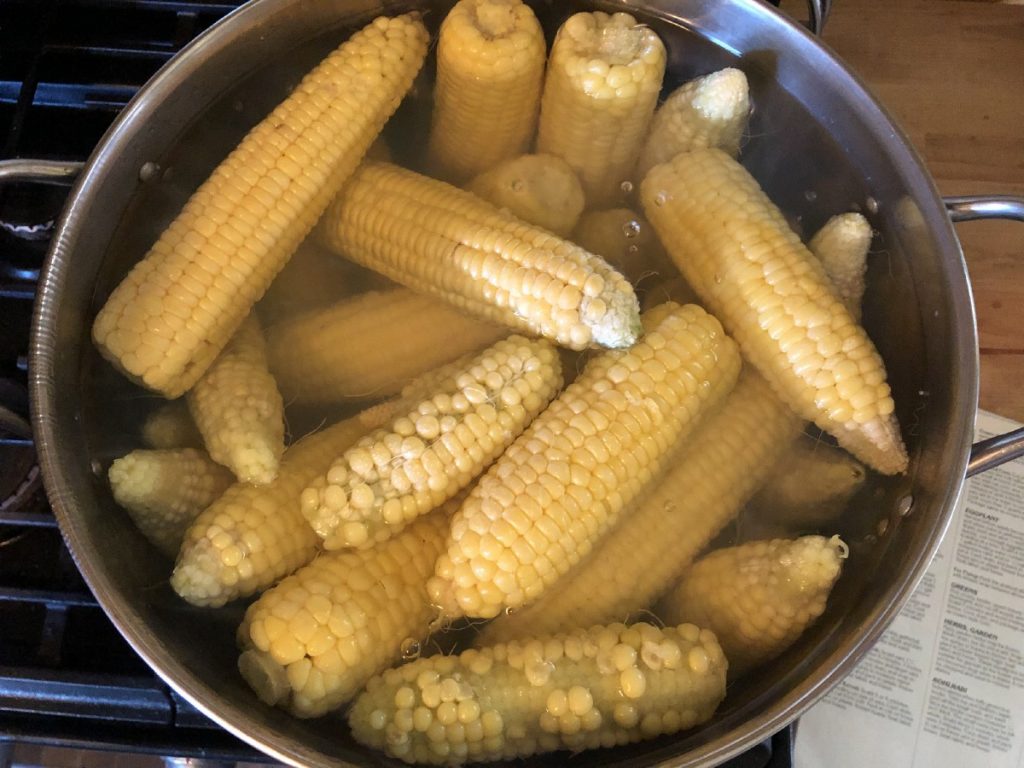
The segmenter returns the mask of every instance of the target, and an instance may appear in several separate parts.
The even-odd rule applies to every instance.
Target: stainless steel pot
[[[992,215],[1024,219],[1024,200],[1008,199],[943,201],[904,136],[853,75],[810,35],[754,0],[623,0],[598,3],[639,13],[662,34],[670,49],[670,78],[675,81],[737,62],[750,76],[756,107],[744,161],[798,227],[811,232],[833,212],[861,208],[879,233],[865,312],[866,324],[886,360],[913,463],[906,477],[874,480],[839,526],[853,552],[825,616],[789,653],[734,687],[712,723],[694,732],[600,754],[601,765],[712,765],[740,752],[790,722],[844,676],[894,616],[930,562],[968,473],[1024,452],[1024,434],[1016,433],[995,446],[970,447],[979,383],[975,320],[964,260],[950,220]],[[109,460],[133,447],[141,394],[101,361],[89,341],[89,326],[102,300],[175,213],[191,190],[296,78],[351,27],[379,13],[398,13],[414,5],[410,0],[259,0],[239,10],[202,36],[159,73],[129,105],[79,175],[42,275],[33,329],[30,366],[35,434],[49,495],[75,561],[110,617],[141,656],[180,693],[222,725],[264,751],[293,765],[383,765],[389,762],[354,745],[339,717],[303,722],[259,703],[235,672],[234,630],[242,614],[239,606],[206,612],[183,604],[166,585],[169,564],[152,550],[113,503],[104,479]],[[549,31],[578,5],[547,0],[537,8]],[[445,4],[440,2],[427,17],[436,25]],[[69,169],[38,167],[39,172],[61,174]]]

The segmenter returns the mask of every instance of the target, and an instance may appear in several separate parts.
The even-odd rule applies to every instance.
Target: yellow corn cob
[[[635,286],[653,276],[675,275],[679,272],[664,253],[649,223],[636,212],[628,208],[614,208],[587,212],[579,219],[571,239],[585,249],[600,256],[621,273]]]
[[[559,29],[550,54],[541,105],[537,151],[561,156],[577,171],[586,193],[589,206],[605,205],[621,196],[621,185],[630,179],[661,89],[666,60],[664,45],[655,33],[626,13],[591,12],[574,14]]]
[[[162,404],[146,416],[141,429],[142,443],[150,449],[167,450],[182,448],[199,448],[203,446],[203,439],[194,422],[184,398]]]
[[[190,410],[211,458],[230,469],[241,482],[262,485],[269,483],[276,477],[281,456],[284,451],[284,410],[281,396],[267,366],[266,346],[256,314],[250,314],[214,363],[186,395]]]
[[[504,208],[527,223],[542,227],[561,237],[568,237],[584,209],[585,202],[583,190],[573,169],[563,160],[553,155],[536,154],[519,156],[495,166],[472,179],[466,186],[467,190],[500,208]]]
[[[656,111],[651,123],[651,129],[638,160],[635,178],[641,182],[651,168],[658,164],[666,162],[682,152],[711,147],[718,147],[733,157],[739,155],[739,147],[750,113],[749,86],[744,72],[734,68],[727,68],[685,83],[676,89]]]
[[[388,164],[363,163],[324,217],[323,233],[328,244],[339,253],[417,291],[432,294],[488,320],[541,335],[576,350],[595,344],[608,347],[627,347],[635,341],[640,331],[637,300],[628,282],[600,258],[535,226],[528,225],[464,190]]]
[[[267,333],[278,324],[297,316],[321,307],[325,307],[352,295],[361,284],[361,278],[367,272],[352,263],[342,259],[322,245],[316,237],[308,237],[298,248],[275,278],[255,308]]]
[[[562,381],[559,357],[550,343],[514,335],[487,348],[467,364],[452,383],[399,410],[390,424],[361,438],[302,491],[302,513],[329,550],[351,547],[370,547],[386,540],[417,518],[450,499],[465,487],[514,441],[560,389]]]
[[[783,217],[744,168],[719,149],[704,149],[681,154],[669,163],[656,166],[643,181],[642,198],[646,213],[682,274],[739,343],[744,354],[795,411],[828,432],[857,457],[886,475],[905,472],[907,461],[882,360],[868,336],[838,300],[821,265],[793,233]]]
[[[465,315],[441,300],[402,288],[371,292],[293,318],[269,329],[267,336],[270,365],[287,403],[338,403],[350,398],[393,395],[416,376],[461,355],[489,344],[507,334],[507,328],[478,320]]]
[[[651,606],[677,580],[696,556],[734,517],[772,471],[778,450],[799,430],[799,419],[774,395],[766,382],[749,368],[740,375],[739,383],[720,408],[705,418],[670,457],[667,469],[623,513],[617,526],[599,541],[589,556],[561,580],[537,602],[510,614],[498,617],[484,629],[478,643],[489,644],[618,620]]]
[[[833,217],[814,235],[809,244],[810,250],[821,262],[838,295],[852,316],[859,322],[861,315],[861,305],[865,287],[866,260],[873,236],[871,226],[865,217],[858,213],[845,213]]]
[[[111,295],[95,320],[92,337],[104,356],[133,379],[171,398],[185,393],[207,369],[352,172],[410,86],[425,57],[428,40],[426,29],[414,14],[377,19],[350,38],[304,78],[283,103],[253,129],[192,196],[175,220]]]
[[[684,576],[680,582],[658,605],[655,612],[665,621],[671,623],[687,620],[701,621],[715,633],[729,662],[729,675],[736,677],[782,653],[822,614],[833,585],[840,575],[842,560],[848,556],[848,547],[839,537],[806,536],[793,540],[758,541],[715,551],[698,561]]]
[[[626,744],[687,729],[709,719],[725,695],[726,661],[713,634],[690,624],[661,629],[642,623],[629,628],[616,624],[466,651],[459,655],[423,658],[372,678],[347,715],[355,740],[409,763],[456,765],[468,762],[507,760],[562,749],[578,750]]]
[[[737,347],[722,331],[718,321],[696,306],[663,305],[644,315],[645,335],[631,350],[594,356],[580,376],[546,409],[481,479],[453,520],[447,552],[440,557],[427,589],[445,617],[465,616],[490,618],[539,598],[543,591],[584,557],[644,485],[664,466],[671,445],[694,427],[702,413],[723,398],[736,382],[740,364]]]
[[[428,164],[436,175],[458,184],[528,149],[536,127],[546,55],[546,44],[542,30],[532,10],[519,0],[461,0],[449,12],[440,29],[437,52],[437,78],[435,87],[433,120],[428,149]]]
[[[176,556],[186,528],[201,512],[218,498],[233,482],[231,473],[210,459],[205,452],[192,448],[175,450],[136,450],[114,461],[109,469],[108,477],[115,501],[127,511],[140,532],[162,552],[172,558]]]
[[[300,509],[300,494],[304,486],[327,468],[336,456],[391,414],[384,408],[338,423],[297,443],[285,452],[277,478],[267,486],[253,486],[237,482],[200,515],[187,530],[171,580],[171,587],[184,599],[196,605],[218,607],[231,600],[255,594],[310,561],[318,552],[318,538],[303,518]]]
[[[400,660],[404,646],[423,641],[433,612],[422,586],[444,544],[450,516],[457,504],[454,500],[432,514],[423,517],[394,538],[370,550],[323,554],[265,593],[247,611],[238,636],[243,651],[238,662],[240,672],[266,704],[282,706],[298,717],[317,717],[337,708],[353,698],[372,676]]]

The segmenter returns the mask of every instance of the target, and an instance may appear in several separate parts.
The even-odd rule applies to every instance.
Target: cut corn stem
[[[745,357],[753,363],[778,393],[800,416],[813,421],[857,457],[884,474],[904,473],[908,462],[882,360],[870,339],[837,298],[822,267],[794,233],[748,171],[719,149],[704,149],[685,153],[651,170],[641,187],[644,209],[674,261],[692,287],[738,341]]]
[[[465,651],[458,656],[430,656],[388,671],[372,679],[347,716],[355,740],[409,763],[457,765],[468,762],[507,760],[563,749],[579,750],[627,744],[685,730],[708,720],[725,695],[726,661],[713,634],[690,624],[661,629],[643,623],[628,627],[616,624]]]
[[[648,608],[677,580],[703,548],[733,519],[762,482],[771,474],[778,451],[798,432],[800,421],[772,392],[767,383],[754,371],[746,368],[733,392],[715,412],[705,417],[692,435],[681,440],[666,469],[623,513],[618,524],[596,545],[590,555],[534,604],[498,618],[485,627],[478,642],[485,645],[527,637],[532,634],[565,631],[573,627],[620,620]]]
[[[561,237],[568,237],[584,209],[585,202],[583,189],[573,169],[563,160],[553,155],[535,154],[519,156],[501,163],[472,179],[466,186],[467,190],[500,208],[504,208],[523,221],[543,228]]]
[[[267,367],[266,346],[257,316],[251,313],[214,363],[187,394],[188,406],[212,459],[232,470],[240,482],[261,485],[269,483],[276,477],[281,457],[284,451],[284,406],[275,381]]]
[[[342,403],[347,400],[394,395],[414,378],[465,353],[472,352],[506,335],[508,328],[478,320],[461,312],[444,301],[402,287],[383,291],[372,291],[296,317],[270,328],[267,335],[270,366],[287,403]]]
[[[670,623],[688,620],[701,621],[715,633],[729,662],[729,677],[736,677],[782,653],[823,613],[831,590],[840,574],[842,562],[848,555],[848,547],[839,537],[805,536],[794,540],[757,541],[715,551],[698,561],[656,608],[657,616]]]
[[[740,142],[746,128],[750,111],[749,89],[747,79],[743,72],[734,68],[726,68],[688,82],[676,89],[656,111],[651,124],[651,129],[637,164],[635,178],[641,182],[650,169],[656,165],[670,160],[679,153],[716,146],[735,158],[739,153]]]
[[[549,342],[512,336],[487,348],[467,364],[453,381],[399,412],[390,424],[363,437],[302,491],[302,513],[328,549],[374,546],[394,535],[417,517],[436,508],[464,488],[506,448],[546,406],[561,387],[561,364],[554,348]]]
[[[185,399],[180,399],[163,403],[145,417],[141,430],[141,438],[144,445],[150,449],[167,450],[183,448],[203,448],[203,439],[190,413]]]
[[[211,460],[205,452],[192,448],[173,450],[136,450],[114,461],[109,469],[108,476],[115,501],[127,511],[140,532],[162,552],[172,558],[176,556],[185,532],[191,522],[232,484],[233,478],[229,471]]]
[[[444,619],[462,616],[489,618],[537,599],[585,555],[615,522],[623,509],[664,465],[670,447],[734,387],[740,365],[737,348],[715,319],[696,306],[663,305],[644,315],[645,336],[629,351],[604,353],[591,359],[583,372],[508,449],[480,481],[453,520],[447,552],[440,558],[428,588]]]
[[[860,321],[862,300],[865,288],[866,261],[873,234],[870,224],[864,216],[858,213],[845,213],[833,217],[814,235],[809,244],[810,250],[821,262],[839,297],[855,319]]]
[[[444,544],[450,515],[458,502],[454,501],[417,521],[388,542],[369,550],[324,554],[263,594],[247,611],[239,633],[242,653],[239,659],[239,671],[264,703],[283,707],[298,717],[318,717],[349,702],[373,675],[400,661],[404,651],[421,643],[433,612],[422,586]]]
[[[628,282],[600,258],[544,230],[528,224],[465,191],[436,180],[388,164],[364,163],[326,214],[322,226],[326,242],[339,253],[417,291],[432,294],[482,318],[539,335],[576,350],[590,346],[627,347],[635,341],[641,330],[636,296]]]
[[[429,35],[416,14],[393,18],[380,17],[355,34],[317,66],[268,117],[258,124],[195,192],[176,219],[109,297],[93,325],[93,338],[103,355],[132,379],[171,398],[185,393],[211,364],[349,176],[405,94],[425,58]]]
[[[390,415],[387,409],[381,408],[370,418],[355,416],[300,441],[285,452],[277,478],[265,487],[236,483],[200,515],[187,530],[171,579],[171,587],[183,598],[194,605],[218,607],[231,600],[255,594],[312,560],[317,553],[319,539],[303,518],[300,508],[300,492],[313,478],[324,472],[336,456]]]
[[[458,184],[527,150],[535,132],[546,57],[546,44],[542,29],[532,10],[519,0],[461,0],[449,12],[440,29],[437,52],[437,78],[435,87],[433,120],[428,149],[428,164],[437,176]]]
[[[622,184],[630,179],[661,90],[666,60],[665,48],[656,33],[627,13],[586,12],[573,15],[559,29],[550,54],[541,105],[537,151],[561,156],[575,169],[583,185],[589,207],[607,205],[622,196]]]

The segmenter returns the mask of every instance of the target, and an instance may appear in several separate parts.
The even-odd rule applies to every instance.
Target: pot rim
[[[210,689],[177,659],[165,652],[157,635],[115,585],[99,560],[80,556],[85,527],[76,513],[75,489],[61,463],[54,367],[59,356],[57,332],[61,296],[70,278],[70,257],[89,209],[98,203],[95,190],[117,160],[125,144],[146,121],[155,106],[199,70],[210,53],[232,45],[247,29],[270,20],[296,0],[255,0],[233,11],[185,47],[136,94],[98,144],[72,189],[41,272],[31,331],[29,373],[32,420],[44,482],[68,550],[98,602],[134,650],[178,693],[226,730],[284,763],[301,766],[305,761],[320,762],[319,753],[287,737],[261,729],[250,713],[227,702],[211,701]],[[960,375],[953,386],[959,403],[956,424],[950,425],[947,452],[955,458],[945,486],[936,492],[937,499],[945,499],[940,515],[910,567],[887,590],[854,634],[847,638],[817,667],[827,672],[809,675],[738,729],[733,729],[680,756],[658,763],[663,766],[712,765],[737,755],[791,722],[838,683],[873,645],[904,604],[924,574],[948,526],[963,487],[977,405],[979,360],[975,312],[963,253],[938,192],[920,157],[893,119],[830,48],[801,27],[758,0],[725,0],[725,5],[738,6],[758,23],[778,25],[793,44],[811,45],[824,55],[815,76],[836,82],[871,124],[885,129],[894,162],[911,181],[923,221],[939,242],[951,282],[955,335],[950,341],[959,347]],[[629,10],[630,0],[609,0]],[[404,8],[383,8],[382,13],[401,12]],[[696,34],[703,34],[699,25],[687,24]],[[673,21],[672,16],[653,9],[653,13]]]

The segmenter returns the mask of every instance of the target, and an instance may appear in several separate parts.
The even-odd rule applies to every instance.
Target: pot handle
[[[957,222],[987,219],[1004,219],[1024,222],[1024,197],[999,195],[995,196],[975,196],[945,197],[944,201],[951,220]],[[967,478],[1024,455],[1024,427],[1005,434],[997,436],[975,443],[972,447],[966,473]]]
[[[12,159],[0,161],[0,183],[9,182],[58,182],[72,179],[78,175],[82,169],[84,164],[80,162],[28,159]]]
[[[820,37],[822,33],[831,9],[831,0],[807,0],[810,13],[810,18],[808,22],[809,29],[816,35]]]

